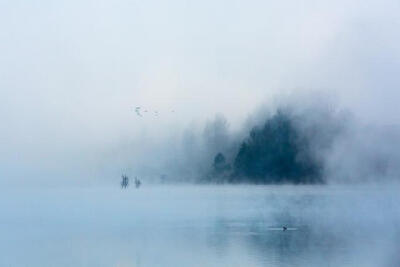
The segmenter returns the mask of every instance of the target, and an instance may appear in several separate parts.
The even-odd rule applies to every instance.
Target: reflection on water
[[[90,188],[3,190],[0,199],[1,216],[0,221],[0,266],[399,266],[400,236],[400,214],[398,186],[391,187],[273,186],[145,186],[139,190],[130,189],[122,191],[117,188]],[[283,226],[289,227],[286,231],[281,230]]]

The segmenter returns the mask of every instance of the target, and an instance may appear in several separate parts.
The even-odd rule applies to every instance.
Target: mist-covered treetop
[[[234,163],[234,172],[232,175],[232,181],[248,181],[258,183],[281,183],[285,182],[298,183],[317,183],[322,182],[321,175],[321,164],[312,154],[310,144],[312,140],[302,134],[297,128],[294,120],[298,119],[287,111],[279,110],[272,117],[268,119],[262,127],[254,127],[250,132],[248,137],[243,141],[235,158]]]

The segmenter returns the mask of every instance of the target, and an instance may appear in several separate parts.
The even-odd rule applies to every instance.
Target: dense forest
[[[322,163],[315,157],[311,147],[313,141],[311,136],[307,135],[299,129],[295,122],[296,118],[289,113],[279,109],[273,116],[268,119],[262,127],[254,127],[250,132],[247,138],[242,142],[232,163],[226,162],[225,156],[221,153],[217,154],[214,159],[211,181],[218,182],[228,182],[237,183],[241,182],[262,183],[322,183]]]

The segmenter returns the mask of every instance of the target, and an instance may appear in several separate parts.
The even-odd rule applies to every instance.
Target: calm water
[[[124,191],[117,188],[93,188],[1,189],[0,204],[0,266],[207,266],[400,266],[400,195],[398,186],[360,186],[356,187],[342,186],[145,186],[137,190],[132,187]],[[287,231],[281,231],[282,226],[290,227]]]

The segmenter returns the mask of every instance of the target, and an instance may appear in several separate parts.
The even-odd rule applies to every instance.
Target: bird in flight
[[[142,117],[141,113],[140,112],[140,108],[142,107],[137,107],[135,108],[135,112],[138,116]]]
[[[142,114],[143,112],[146,113],[152,114],[157,117],[160,115],[159,111],[155,110],[151,110],[145,109],[140,106],[136,106],[135,108],[134,106],[134,110],[137,116],[142,117],[144,117],[142,116],[146,114]],[[174,109],[170,109],[171,113],[175,113],[175,110]]]

